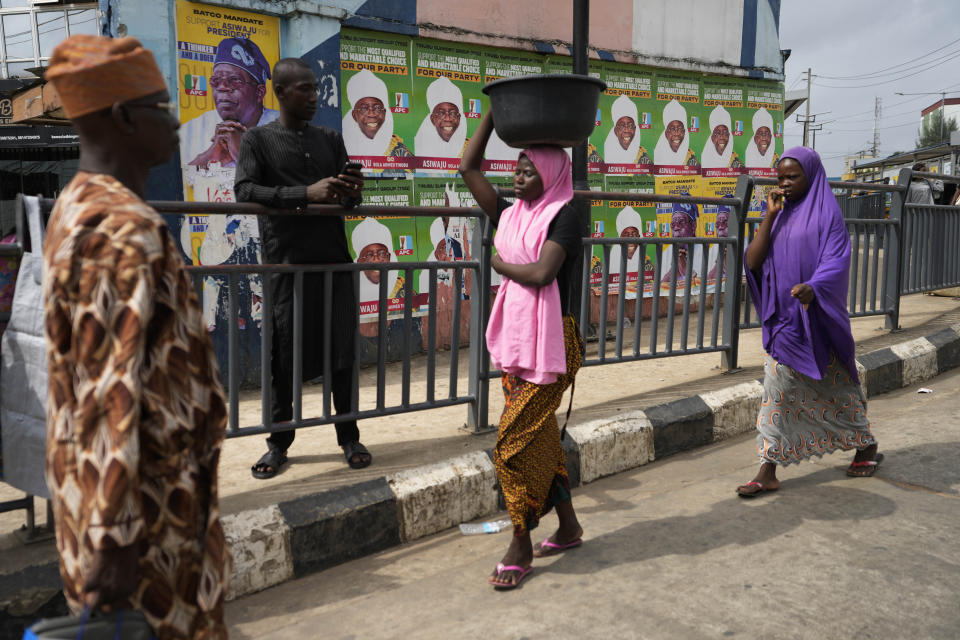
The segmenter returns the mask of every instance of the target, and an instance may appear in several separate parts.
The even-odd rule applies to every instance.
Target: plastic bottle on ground
[[[479,523],[468,523],[460,524],[460,529],[463,535],[472,535],[490,533],[496,533],[511,528],[512,524],[508,518],[499,520]]]

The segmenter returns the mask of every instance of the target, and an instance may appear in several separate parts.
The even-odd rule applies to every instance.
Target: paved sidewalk
[[[291,463],[274,479],[259,482],[250,476],[250,465],[264,452],[263,436],[228,440],[222,453],[220,486],[228,534],[238,564],[230,587],[234,597],[441,530],[497,511],[498,497],[487,451],[493,446],[494,434],[474,435],[463,428],[467,408],[452,407],[361,422],[362,439],[374,455],[374,465],[361,471],[347,469],[330,426],[300,431],[291,451]],[[759,398],[762,356],[759,329],[741,332],[740,373],[720,374],[720,354],[692,355],[582,369],[579,376],[567,448],[573,482],[586,482],[751,429]],[[916,294],[902,299],[900,333],[885,332],[880,316],[852,321],[860,361],[870,370],[864,382],[871,396],[938,374],[938,362],[960,362],[960,334],[960,300]],[[56,580],[56,554],[51,542],[24,547],[9,532],[22,523],[22,513],[0,515],[0,620],[11,601],[18,601],[13,610],[30,612],[37,603],[48,602]],[[241,425],[259,422],[259,393],[246,393],[241,404]],[[502,393],[492,384],[490,416],[494,424],[502,406]],[[303,410],[306,416],[319,402],[319,387],[309,387]],[[412,398],[424,395],[422,375],[415,370]],[[18,493],[0,484],[0,500],[18,497]],[[376,372],[368,370],[362,373],[369,383]],[[387,395],[399,393],[395,384]]]
[[[922,383],[935,393],[917,394],[917,384],[870,400],[874,429],[887,458],[873,479],[851,479],[843,474],[852,454],[838,453],[782,470],[780,492],[748,501],[734,496],[734,487],[750,478],[756,467],[751,434],[678,455],[586,485],[573,494],[584,532],[584,546],[559,556],[534,561],[534,571],[515,592],[495,592],[485,580],[509,542],[509,533],[466,537],[452,529],[230,602],[226,611],[232,640],[316,637],[319,628],[327,639],[547,638],[584,640],[590,638],[820,640],[826,638],[889,639],[955,639],[960,621],[960,554],[955,533],[960,525],[960,416],[960,369]],[[538,540],[554,531],[557,519],[551,513],[534,533]]]

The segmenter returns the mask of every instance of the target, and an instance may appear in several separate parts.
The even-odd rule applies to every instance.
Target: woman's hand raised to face
[[[770,190],[767,195],[767,216],[771,216],[771,219],[775,218],[778,213],[783,209],[784,190],[778,187]]]

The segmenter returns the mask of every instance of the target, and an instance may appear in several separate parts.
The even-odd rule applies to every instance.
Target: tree
[[[922,148],[938,144],[949,141],[951,132],[956,130],[960,127],[955,117],[950,117],[943,121],[942,132],[941,138],[941,128],[942,110],[939,108],[931,113],[929,119],[924,122],[918,132],[918,138],[916,142],[916,148]]]

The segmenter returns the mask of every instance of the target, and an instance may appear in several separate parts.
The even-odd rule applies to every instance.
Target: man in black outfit
[[[298,58],[278,60],[273,72],[274,89],[280,108],[279,120],[247,130],[242,139],[236,169],[235,193],[239,202],[255,202],[275,209],[301,209],[309,203],[338,204],[348,198],[359,198],[364,183],[360,171],[343,167],[348,158],[340,132],[310,124],[318,105],[318,80],[308,65]],[[343,216],[292,216],[261,216],[259,220],[264,264],[351,264]],[[350,412],[353,391],[354,335],[358,312],[351,273],[333,273],[331,320],[331,387],[336,414]],[[292,419],[293,302],[294,274],[271,274],[267,280],[273,294],[272,421],[276,424]],[[323,374],[323,274],[305,274],[303,292],[303,379],[308,380]],[[295,430],[277,431],[267,439],[268,451],[251,469],[255,478],[273,478],[287,459],[286,451],[294,440]],[[342,447],[348,464],[353,468],[368,467],[373,457],[359,441],[359,431],[355,420],[336,424],[338,444]]]

